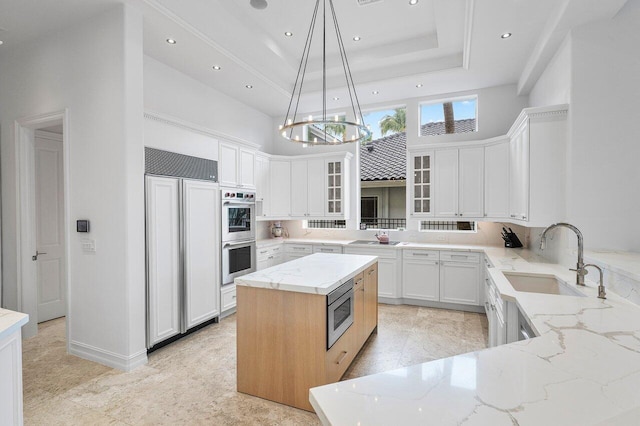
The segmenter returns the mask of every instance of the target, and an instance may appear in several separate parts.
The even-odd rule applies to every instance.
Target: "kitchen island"
[[[234,279],[237,286],[237,390],[241,392],[310,411],[309,388],[339,381],[342,376],[370,335],[377,327],[377,256],[331,254],[317,253]],[[332,328],[328,297],[334,290],[352,286],[350,279],[354,283],[345,306],[350,307],[352,323],[334,343],[329,341],[329,332]]]

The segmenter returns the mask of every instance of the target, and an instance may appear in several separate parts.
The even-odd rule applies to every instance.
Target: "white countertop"
[[[574,286],[575,273],[557,265],[547,263],[526,250],[487,248],[486,252],[494,267],[490,272],[503,299],[514,301],[527,315],[539,337],[532,339],[315,388],[310,391],[312,404],[324,424],[339,425],[425,425],[615,425],[638,424],[640,417],[640,308],[609,291],[607,300],[598,299],[595,284],[588,281],[588,288],[580,289],[587,297],[545,295],[515,291],[499,270],[507,270],[553,274]]]
[[[29,318],[27,314],[17,312],[0,308],[0,340],[5,337],[17,331],[21,327],[28,322]]]
[[[440,244],[432,243],[402,242],[396,245],[382,244],[352,244],[355,240],[334,240],[324,239],[276,238],[259,240],[255,243],[258,248],[262,248],[269,247],[274,245],[283,244],[336,245],[349,246],[361,248],[400,249],[422,249],[439,250],[462,251],[470,251],[483,252],[486,248],[495,249],[501,249],[497,246],[465,245],[444,243]],[[375,242],[375,240],[370,241]]]
[[[265,288],[307,293],[326,295],[376,262],[377,256],[317,253],[287,262],[239,277],[234,280],[236,285],[260,288]]]

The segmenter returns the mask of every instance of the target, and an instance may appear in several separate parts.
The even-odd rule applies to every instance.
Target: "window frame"
[[[479,133],[479,97],[476,93],[472,95],[469,95],[452,97],[428,100],[422,101],[418,103],[418,119],[417,134],[418,138],[430,138],[463,134],[466,133]],[[475,100],[475,130],[471,132],[455,133],[448,134],[444,133],[436,135],[421,135],[422,121],[422,107],[426,105],[430,105],[443,104],[447,102],[453,102],[451,103],[466,101],[469,100]]]

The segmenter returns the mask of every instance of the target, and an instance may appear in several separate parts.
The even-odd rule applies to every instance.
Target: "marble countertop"
[[[442,243],[443,244],[430,243],[402,242],[396,245],[378,244],[352,244],[355,240],[340,240],[318,239],[302,239],[298,238],[278,239],[268,239],[258,240],[256,244],[257,248],[263,248],[284,243],[293,244],[339,245],[372,248],[401,249],[424,249],[439,250],[462,251],[472,251],[483,252],[486,248],[495,249],[500,249],[500,247],[494,246],[466,245]]]
[[[17,331],[21,327],[28,322],[29,316],[26,314],[0,308],[0,340],[5,337]]]
[[[560,266],[546,262],[528,250],[488,248],[484,251],[493,265],[490,272],[503,299],[515,302],[528,318],[539,337],[509,344],[311,389],[310,400],[323,423],[329,425],[383,425],[392,424],[415,425],[431,424],[438,425],[620,425],[637,424],[640,411],[640,308],[610,291],[606,300],[597,299],[596,284],[587,279],[587,287],[578,289],[587,297],[548,295],[515,291],[501,271],[529,272],[554,275],[575,287],[575,273]]]
[[[605,266],[605,268],[623,275],[640,282],[640,253],[618,251],[594,250],[587,250],[584,255],[587,262],[600,264]]]
[[[238,277],[234,280],[236,285],[260,288],[265,288],[307,293],[326,295],[376,262],[377,256],[317,253]]]

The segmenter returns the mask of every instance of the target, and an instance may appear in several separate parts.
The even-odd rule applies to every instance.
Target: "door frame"
[[[34,148],[35,130],[62,122],[63,128],[62,140],[63,144],[63,215],[64,257],[65,273],[64,271],[65,310],[67,353],[70,345],[70,305],[71,301],[70,288],[70,221],[69,160],[68,109],[54,112],[24,117],[16,120],[14,124],[16,179],[16,218],[17,300],[18,310],[29,315],[30,320],[23,328],[23,338],[31,337],[37,334],[38,313],[37,308],[37,274],[36,265],[31,258],[35,252],[36,237],[35,232],[36,227],[35,196],[35,167]]]

